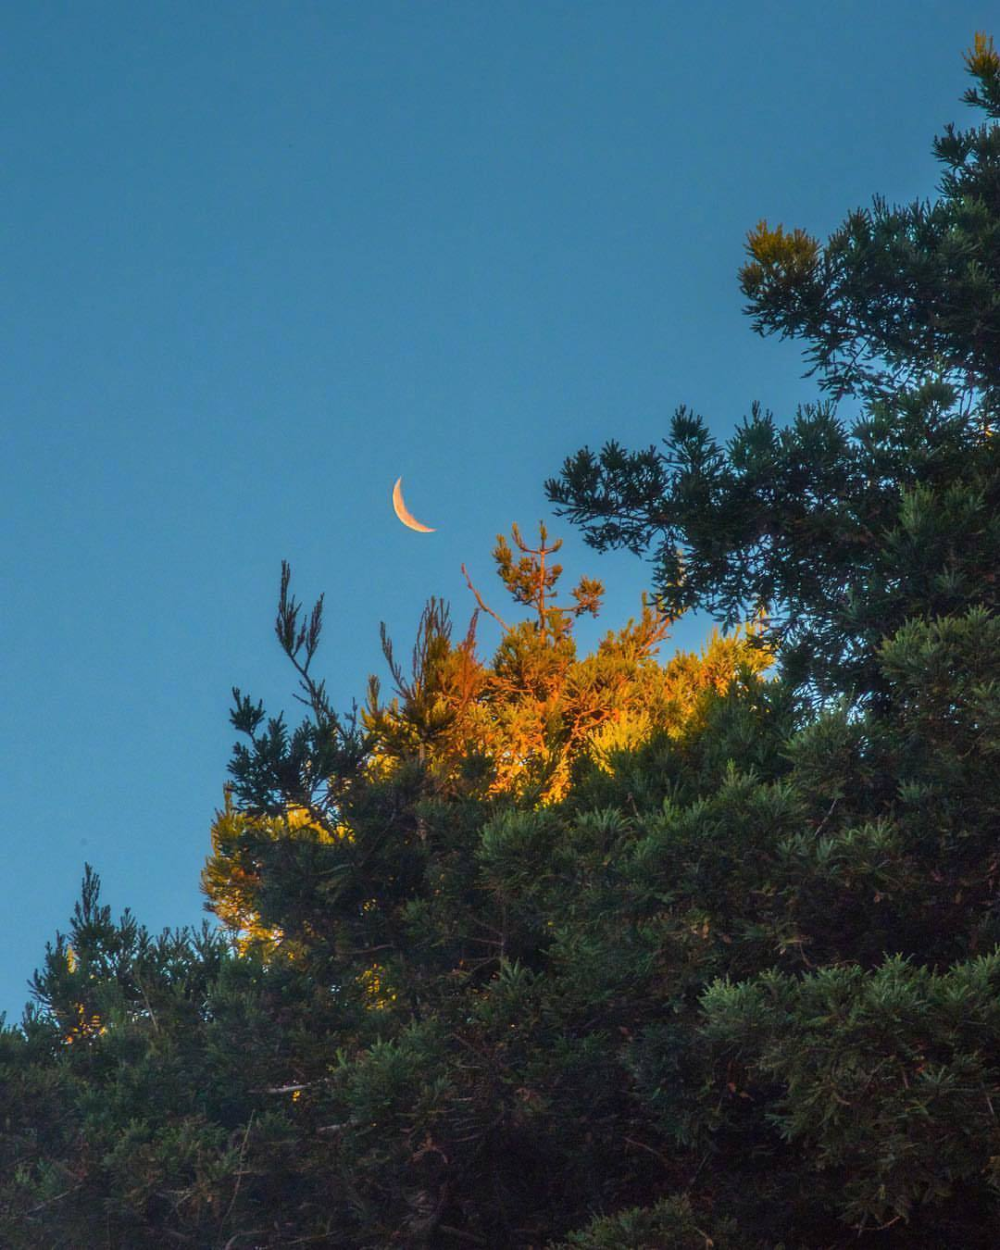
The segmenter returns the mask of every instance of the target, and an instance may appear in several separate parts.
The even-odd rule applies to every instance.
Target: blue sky
[[[555,2],[239,3],[9,5],[3,21],[0,129],[3,158],[3,453],[0,457],[0,769],[6,889],[0,915],[0,1006],[17,1018],[46,941],[67,924],[86,859],[98,869],[115,912],[128,904],[150,928],[201,921],[199,878],[234,736],[227,719],[232,685],[289,708],[293,677],[270,634],[281,559],[290,559],[299,597],[328,596],[322,667],[337,703],[345,707],[381,665],[377,624],[384,619],[405,654],[425,598],[443,594],[463,623],[471,607],[460,563],[489,595],[494,534],[550,516],[541,484],[582,443],[646,445],[660,437],[676,404],[690,403],[724,436],[757,398],[784,418],[816,394],[794,347],[754,337],[735,284],[746,230],[762,217],[824,234],[877,191],[896,201],[933,194],[937,172],[928,146],[947,120],[964,121],[962,50],[997,17],[993,3],[705,3]],[[589,571],[607,581],[607,607],[586,641],[634,612],[649,570],[628,554],[597,557],[560,524],[569,578]],[[411,510],[437,533],[417,536],[393,518],[388,493],[402,473]],[[675,641],[698,646],[705,621],[681,624]]]

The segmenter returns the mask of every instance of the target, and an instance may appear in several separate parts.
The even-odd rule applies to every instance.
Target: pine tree
[[[994,431],[1000,397],[1000,60],[991,40],[978,35],[966,63],[977,84],[964,97],[987,115],[985,124],[962,132],[950,126],[934,147],[945,168],[940,199],[894,209],[878,199],[871,210],[853,212],[823,248],[803,231],[760,225],[751,232],[741,282],[758,330],[802,338],[821,385],[837,398],[854,395],[865,404],[861,417],[847,423],[831,401],[805,406],[784,426],[757,404],[724,447],[683,407],[673,420],[665,448],[630,452],[610,442],[598,455],[586,448],[567,460],[560,478],[547,482],[550,497],[598,549],[622,546],[652,555],[661,602],[670,614],[700,605],[728,624],[763,613],[771,625],[766,637],[782,647],[784,668],[795,682],[810,682],[816,693],[877,701],[882,691],[876,654],[880,641],[910,617],[960,612],[973,605],[997,609],[998,453]]]
[[[668,624],[645,605],[639,619],[606,636],[594,656],[576,658],[573,621],[598,605],[599,586],[584,579],[565,610],[558,603],[559,570],[546,532],[532,548],[515,528],[512,546],[501,539],[494,553],[501,581],[531,616],[510,625],[475,591],[479,612],[497,616],[502,640],[489,664],[476,657],[473,628],[455,645],[444,605],[432,601],[422,618],[409,675],[382,634],[397,693],[387,705],[374,684],[361,723],[366,759],[340,754],[350,768],[310,797],[301,778],[313,775],[294,743],[315,741],[316,726],[287,735],[280,726],[262,733],[263,712],[239,694],[233,720],[251,740],[233,759],[233,792],[214,829],[215,851],[205,878],[213,903],[241,944],[287,975],[334,987],[342,1011],[361,1026],[335,1069],[300,1066],[300,1113],[321,1124],[335,1124],[342,1179],[351,1185],[371,1245],[402,1238],[429,1245],[445,1230],[492,1246],[539,1243],[578,1222],[594,1195],[636,1194],[635,1159],[623,1156],[609,1169],[606,1143],[591,1140],[596,1078],[609,1083],[598,1101],[615,1120],[632,1118],[604,1029],[577,1037],[579,1012],[595,1012],[552,977],[553,954],[567,938],[557,926],[590,891],[590,873],[606,879],[619,846],[632,837],[631,817],[587,815],[596,799],[621,792],[633,813],[647,803],[659,804],[714,727],[725,737],[719,708],[742,706],[749,720],[766,720],[768,656],[742,638],[715,638],[701,657],[679,656],[662,665],[654,654]],[[277,633],[287,651],[299,639],[285,576]],[[653,780],[633,765],[638,746],[652,740],[664,775]],[[706,747],[700,768],[703,786],[714,789],[725,763]],[[537,1184],[524,1169],[529,1158],[541,1169]],[[288,784],[283,812],[275,811],[282,784]]]
[[[295,730],[235,690],[236,747],[204,884],[226,933],[150,935],[127,913],[115,924],[89,869],[69,933],[50,946],[22,1027],[0,1030],[0,1243],[24,1250],[38,1246],[421,1247],[809,1250],[956,1246],[992,1250],[1000,1220],[1000,910],[995,765],[1000,753],[1000,627],[996,607],[995,361],[985,346],[994,312],[997,133],[997,125],[938,141],[950,169],[939,204],[855,219],[823,249],[803,234],[757,229],[743,281],[764,330],[804,334],[829,391],[867,405],[850,430],[827,404],[783,429],[759,412],[724,450],[683,413],[669,453],[579,455],[553,490],[605,542],[644,548],[659,526],[662,602],[578,657],[574,621],[599,606],[600,585],[585,578],[562,605],[555,543],[497,540],[499,577],[528,618],[508,624],[473,587],[479,613],[496,617],[502,641],[490,660],[477,655],[475,624],[455,642],[446,605],[428,603],[407,672],[382,633],[396,694],[386,703],[374,683],[360,717],[336,715],[315,672],[323,605],[304,615],[283,568],[276,633],[298,676],[306,717]],[[712,640],[700,656],[655,657],[674,611],[702,603],[754,629]],[[979,84],[969,98],[996,119],[1000,70],[991,42],[979,37],[967,61]]]
[[[389,867],[380,851],[365,848],[363,831],[385,807],[463,801],[536,806],[566,798],[574,770],[588,761],[605,761],[658,733],[679,736],[702,720],[711,697],[766,668],[770,657],[745,636],[714,637],[702,657],[679,655],[662,665],[656,655],[671,622],[644,602],[638,618],[607,634],[592,656],[578,658],[572,627],[583,613],[597,614],[603,588],[593,579],[581,578],[565,608],[558,603],[561,567],[549,558],[560,549],[541,526],[538,547],[530,548],[515,525],[514,548],[500,535],[494,553],[499,578],[515,602],[531,610],[529,618],[508,625],[471,584],[478,606],[462,640],[454,644],[448,606],[431,599],[420,618],[409,675],[405,673],[383,628],[383,649],[396,693],[387,704],[374,677],[359,725],[336,719],[308,671],[321,629],[322,603],[317,604],[308,626],[299,623],[300,607],[289,595],[288,567],[283,572],[277,628],[280,643],[298,668],[311,719],[290,735],[281,716],[266,722],[262,709],[237,691],[232,723],[251,741],[234,750],[232,791],[212,830],[215,850],[203,878],[213,908],[243,943],[257,938],[266,950],[282,943],[289,952],[323,934],[330,939],[342,913],[331,905],[360,861],[366,864],[364,880],[374,882],[362,923],[352,917],[339,942],[362,949],[383,945],[374,880],[408,879],[410,868]],[[503,635],[491,662],[476,654],[476,619],[486,612],[499,623]],[[425,820],[416,815],[415,834],[422,852],[426,837]],[[287,893],[291,879],[299,883],[294,903]]]

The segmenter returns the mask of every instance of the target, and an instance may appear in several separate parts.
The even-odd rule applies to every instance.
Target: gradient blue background
[[[427,595],[448,596],[463,623],[472,605],[458,566],[465,560],[488,594],[495,532],[549,515],[541,484],[582,443],[647,444],[661,435],[676,403],[691,403],[724,435],[757,397],[785,418],[815,393],[794,346],[756,339],[743,315],[736,280],[746,230],[762,216],[823,234],[876,191],[896,200],[932,194],[938,176],[928,145],[945,121],[972,116],[957,100],[967,83],[960,57],[976,29],[998,27],[996,3],[812,3],[444,3],[130,3],[7,5],[0,28],[3,203],[0,689],[3,866],[0,1005],[17,1017],[47,939],[67,923],[86,859],[96,866],[115,912],[128,904],[150,928],[201,921],[199,877],[233,739],[226,712],[233,683],[287,708],[293,678],[270,632],[281,558],[291,559],[301,598],[327,591],[327,639],[320,659],[337,704],[347,705],[381,663],[376,630],[383,618],[405,651]],[[633,612],[649,570],[628,554],[599,558],[566,533],[567,574],[596,573],[608,582],[607,608],[586,641]],[[387,497],[402,473],[412,511],[439,532],[419,537],[394,520]],[[700,644],[704,621],[680,626],[680,643]]]

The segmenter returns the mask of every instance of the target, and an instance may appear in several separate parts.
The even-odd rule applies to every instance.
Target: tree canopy
[[[659,595],[585,656],[577,653],[575,622],[600,607],[601,584],[586,577],[562,600],[555,541],[500,538],[494,553],[499,579],[525,617],[509,622],[472,583],[473,622],[457,637],[446,604],[428,603],[406,666],[382,630],[392,695],[373,680],[360,712],[338,715],[314,671],[323,629],[322,601],[305,613],[283,568],[275,633],[297,675],[305,716],[296,728],[236,689],[232,720],[239,734],[203,884],[222,928],[149,935],[128,912],[114,923],[90,868],[69,931],[50,944],[22,1025],[0,1031],[0,1241],[12,1247],[466,1247],[580,1250],[994,1247],[1000,1218],[1000,915],[996,762],[1000,754],[996,321],[1000,300],[1000,59],[982,36],[966,58],[984,125],[936,141],[947,171],[936,203],[853,214],[823,249],[804,232],[757,226],[741,280],[759,330],[801,336],[829,398],[784,424],[757,408],[724,447],[688,412],[677,414],[665,450],[578,452],[548,489],[594,544],[653,552]],[[700,655],[657,656],[678,613],[705,606],[736,631],[712,636]],[[501,630],[493,656],[480,656],[476,629],[487,614]],[[846,424],[835,402],[860,412]]]
[[[632,452],[611,441],[598,453],[585,448],[566,460],[561,476],[547,482],[549,497],[598,550],[619,547],[650,553],[663,606],[675,614],[699,605],[729,623],[765,612],[794,679],[812,682],[820,694],[878,695],[879,640],[914,614],[946,615],[977,603],[995,609],[997,442],[993,436],[1000,407],[1000,63],[991,39],[979,35],[966,60],[976,84],[964,98],[987,115],[983,124],[961,132],[951,125],[933,146],[945,169],[940,199],[891,208],[879,197],[870,209],[853,211],[824,247],[804,232],[761,223],[750,232],[740,282],[757,330],[801,339],[823,390],[861,403],[860,415],[845,421],[833,401],[806,404],[785,424],[756,403],[725,445],[711,435],[703,419],[681,407],[663,444]]]

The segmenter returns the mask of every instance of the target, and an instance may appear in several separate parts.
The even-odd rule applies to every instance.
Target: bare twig
[[[141,979],[136,974],[135,980],[141,992],[144,1002],[149,1013],[150,1018],[154,1031],[158,1033],[160,1031],[158,1023],[144,985]]]
[[[327,1083],[327,1078],[322,1078],[315,1081],[296,1084],[289,1084],[278,1087],[264,1087],[261,1089],[253,1091],[271,1094],[281,1094],[298,1092],[319,1086]]]
[[[694,1184],[703,1169],[711,1154],[711,1150],[709,1148],[704,1154],[695,1171],[688,1182],[688,1187],[691,1188]]]
[[[24,1213],[26,1217],[32,1215],[57,1202],[68,1196],[82,1187],[83,1183],[82,1181],[51,1198],[46,1200]]]
[[[825,827],[828,823],[833,815],[837,807],[840,800],[840,796],[836,796],[833,800],[828,810],[820,823],[814,831],[814,836],[820,835]]]
[[[349,1120],[324,1126],[318,1126],[316,1130],[317,1135],[334,1136],[338,1135],[347,1129],[358,1125],[359,1121],[354,1117]]]
[[[650,1146],[629,1136],[625,1136],[624,1141],[628,1144],[634,1147],[645,1151],[658,1159],[658,1161],[666,1167],[670,1167],[672,1163],[660,1152]]]
[[[233,1250],[239,1240],[243,1238],[248,1238],[252,1236],[257,1236],[265,1234],[268,1230],[264,1228],[257,1228],[253,1229],[241,1230],[234,1234],[226,1243],[224,1250]]]
[[[474,585],[464,563],[462,563],[461,569],[466,579],[467,585],[475,597],[480,609],[484,611],[495,619],[501,626],[505,632],[509,632],[511,627],[492,609],[484,602],[480,593]]]
[[[438,1233],[458,1239],[474,1245],[485,1246],[489,1244],[486,1239],[470,1232],[447,1225],[438,1225]]]
[[[222,1227],[228,1221],[238,1197],[244,1173],[243,1166],[250,1133],[252,1128],[255,1112],[252,1110],[244,1133],[240,1151],[236,1181],[231,1199],[222,1220]]]

